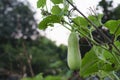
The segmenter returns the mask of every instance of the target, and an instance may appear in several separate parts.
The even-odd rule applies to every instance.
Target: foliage
[[[10,74],[15,73],[22,75],[27,74],[28,78],[24,78],[21,80],[76,80],[89,78],[91,76],[96,76],[100,79],[105,79],[106,77],[113,80],[119,80],[120,62],[120,41],[118,40],[120,33],[119,27],[120,23],[119,16],[119,6],[118,6],[110,11],[111,10],[107,9],[112,7],[112,1],[108,2],[104,0],[100,1],[100,6],[103,7],[104,16],[103,14],[88,15],[87,17],[79,11],[75,5],[74,7],[74,1],[70,0],[50,0],[49,2],[51,6],[47,5],[49,0],[38,0],[37,5],[37,7],[41,9],[41,13],[43,17],[39,24],[39,29],[41,29],[45,30],[49,26],[54,27],[54,24],[59,24],[72,32],[75,31],[75,33],[79,34],[80,40],[86,40],[90,47],[89,51],[85,51],[85,56],[82,57],[81,65],[80,67],[80,71],[78,71],[68,70],[68,66],[66,61],[67,51],[66,46],[62,45],[58,46],[55,45],[55,43],[45,37],[41,36],[38,38],[39,34],[37,30],[37,25],[35,20],[33,16],[35,12],[31,11],[31,10],[29,6],[17,0],[0,0],[0,45],[0,70],[3,69],[7,70]],[[83,16],[76,15],[78,16],[74,16],[73,13],[75,10]],[[79,45],[81,50],[81,46],[87,46],[80,43]],[[32,41],[33,37],[37,37],[38,39],[33,40]],[[34,74],[37,76],[32,77],[33,75]],[[116,19],[117,20],[112,20],[112,19]],[[83,50],[80,52],[83,53]],[[105,27],[100,27],[103,26]],[[77,45],[79,44],[74,44]]]
[[[20,2],[17,0],[0,0],[0,45],[1,43],[0,48],[0,69],[4,69],[11,73],[15,72],[16,73],[21,73],[21,74],[23,73],[19,71],[24,71],[21,69],[25,66],[23,65],[27,63],[26,60],[26,59],[27,58],[23,57],[22,51],[23,53],[22,42],[23,40],[21,39],[26,39],[26,41],[30,42],[32,38],[31,37],[33,36],[38,37],[39,34],[37,30],[37,25],[33,15],[34,15],[34,13],[30,8],[29,6],[24,4],[25,3]],[[24,64],[21,63],[23,60]],[[23,67],[21,67],[22,65]]]
[[[105,25],[109,30],[110,28],[110,33],[115,34],[115,37],[118,37],[120,34],[120,29],[119,28],[120,24],[120,20],[110,20],[106,22]],[[113,26],[114,26],[114,27],[113,28]]]
[[[45,10],[41,10],[44,12],[45,11],[50,14],[48,15],[44,15],[43,14],[44,18],[39,24],[39,28],[42,29],[46,29],[48,26],[53,25],[55,24],[53,23],[57,23],[63,25],[60,27],[64,27],[66,28],[72,32],[74,31],[77,33],[79,33],[80,38],[84,38],[84,37],[88,39],[88,40],[91,45],[91,49],[90,51],[86,53],[85,57],[82,58],[82,62],[79,73],[81,77],[85,78],[91,75],[95,75],[99,76],[100,79],[105,79],[103,78],[110,77],[108,78],[119,80],[116,74],[114,73],[120,69],[120,52],[118,44],[120,43],[117,39],[120,34],[119,29],[120,25],[119,27],[120,21],[118,20],[110,20],[106,22],[102,23],[102,17],[105,16],[100,14],[90,15],[87,17],[75,6],[74,5],[74,1],[64,0],[59,3],[55,2],[53,2],[53,0],[51,2],[52,6],[48,9],[45,8],[45,6],[48,6],[46,1],[46,5],[44,5],[44,7],[38,4],[38,5],[42,7],[38,7],[38,8],[42,8]],[[103,5],[104,10],[105,9],[104,13],[108,12],[107,11],[107,8],[108,6],[111,7],[112,1],[109,3],[105,3],[105,0],[101,0],[103,1],[99,3],[101,4],[99,5]],[[102,38],[102,41],[98,41],[99,39],[99,37],[97,41],[95,38],[97,36],[93,36],[96,35],[92,32],[97,31],[98,35],[98,36]],[[80,15],[81,13],[82,17],[78,15],[79,16],[73,16],[72,13],[75,9]],[[52,19],[48,19],[49,16],[54,16],[52,15],[60,17],[59,18],[57,22],[54,18]],[[107,41],[103,43],[101,42],[105,40],[104,39],[108,40]],[[70,6],[72,6],[73,9],[68,8]],[[107,31],[107,34],[104,33],[104,31]],[[102,30],[100,28],[106,28]],[[110,37],[108,36],[112,36],[112,40]],[[44,22],[45,24],[43,25],[42,23]],[[68,6],[67,9],[65,6]],[[53,22],[51,21],[48,20],[53,20]],[[51,25],[46,25],[46,24],[50,24]],[[104,26],[105,27],[100,27],[100,26]],[[42,0],[38,0],[38,2],[40,1]],[[68,13],[65,12],[68,11]],[[57,13],[59,12],[60,14]],[[46,20],[45,22],[43,21]],[[69,49],[69,44],[68,47]],[[61,6],[62,4],[62,8]],[[67,5],[64,5],[65,4]],[[52,11],[49,11],[50,10]],[[70,21],[72,22],[69,22]]]
[[[0,0],[0,42],[0,76],[4,77],[4,80],[10,76],[10,75],[15,74],[22,76],[25,74],[27,74],[27,76],[32,76],[31,69],[34,74],[35,75],[42,72],[44,73],[43,76],[50,75],[48,74],[55,75],[64,73],[65,70],[65,73],[67,69],[66,62],[66,57],[65,59],[66,51],[66,46],[62,45],[58,46],[55,45],[55,43],[43,36],[39,36],[41,35],[38,33],[36,20],[34,18],[34,13],[31,9],[29,5],[24,4],[23,2],[19,2],[19,0]],[[55,18],[56,18],[56,16],[52,16],[52,18],[50,16],[49,19]],[[3,72],[1,72],[1,70],[6,70]],[[58,21],[60,20],[56,20],[54,21]],[[54,23],[53,20],[52,23]]]
[[[49,15],[51,16],[48,16],[40,22],[39,26],[42,26],[38,28],[42,29],[46,29],[47,26],[52,26],[50,25],[54,23],[58,23],[62,20],[61,19],[59,16],[53,15]]]
[[[34,15],[34,12],[32,11],[31,10],[28,6],[29,5],[26,5],[23,3],[16,0],[1,0],[0,3],[0,15],[1,13],[0,19],[1,17],[0,22],[0,37],[3,39],[7,39],[11,38],[11,36],[15,38],[23,38],[28,39],[26,38],[31,38],[31,36],[36,35],[36,36],[38,35],[37,26],[36,22],[33,15]]]
[[[50,76],[50,75],[43,78],[42,74],[41,73],[36,76],[32,78],[24,78],[21,80],[66,80],[67,78],[60,76]]]
[[[67,67],[65,68],[64,64],[65,66],[66,64],[66,60],[64,56],[66,55],[66,46],[62,46],[62,45],[59,47],[56,46],[53,42],[46,38],[41,36],[39,39],[40,40],[32,41],[29,42],[25,40],[16,40],[18,46],[14,48],[14,46],[10,43],[4,44],[4,46],[2,50],[4,51],[4,55],[0,58],[0,63],[1,63],[0,67],[3,68],[4,68],[13,72],[19,73],[19,74],[24,72],[23,68],[25,68],[25,73],[29,76],[31,76],[31,73],[28,71],[31,69],[27,68],[28,66],[27,59],[25,55],[23,45],[22,46],[23,42],[24,42],[26,49],[26,53],[27,53],[29,57],[30,55],[32,59],[31,61],[31,65],[35,75],[36,74],[37,74],[41,72],[44,72],[44,75],[52,74],[56,74],[61,73],[61,70],[66,71]],[[63,68],[64,66],[64,70]]]

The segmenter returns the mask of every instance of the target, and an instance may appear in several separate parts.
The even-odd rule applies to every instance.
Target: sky
[[[61,25],[56,25],[55,27],[51,28],[47,28],[45,32],[40,31],[43,32],[41,34],[45,35],[45,36],[53,41],[58,45],[63,44],[67,45],[67,41],[70,33],[70,31],[69,31],[63,27],[59,26]],[[75,0],[75,4],[79,10],[85,14],[86,15],[88,15],[90,13],[89,9],[90,7],[95,8],[96,8],[97,5],[100,0]],[[37,8],[37,1],[39,0],[28,0],[29,4],[30,3],[33,10],[34,11],[36,12],[35,17],[38,23],[39,23],[41,19],[40,10],[41,9]],[[113,7],[116,7],[118,3],[119,5],[120,1],[120,0],[112,0],[114,1],[113,5],[115,6]],[[100,13],[102,11],[101,9]],[[25,0],[21,0],[23,1]]]

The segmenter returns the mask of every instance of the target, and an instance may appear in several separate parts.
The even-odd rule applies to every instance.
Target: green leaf
[[[120,50],[120,42],[119,41],[115,41],[114,43],[116,47]]]
[[[96,15],[92,15],[88,16],[88,19],[94,23],[95,25],[99,27],[101,24],[101,20],[103,16],[102,14],[98,14],[96,17]],[[91,24],[90,23],[90,25],[91,25]]]
[[[105,71],[110,72],[116,69],[116,67],[114,67],[118,65],[116,65],[116,64],[116,60],[114,58],[111,53],[104,49],[98,46],[93,46],[91,50],[87,53],[86,54],[84,58],[82,60],[82,64],[80,70],[80,75],[84,77],[88,76],[92,74],[94,74],[98,72],[100,71],[98,70],[102,70]],[[115,66],[114,66],[112,65],[115,64],[115,65]]]
[[[78,29],[79,29],[80,32],[86,35],[89,35],[90,31],[88,27],[88,23],[85,18],[78,16],[80,17],[73,18],[74,26],[75,27]],[[83,35],[79,35],[82,36],[83,38]]]
[[[53,15],[60,15],[62,10],[61,9],[58,5],[54,5],[56,6],[53,6],[51,11]]]
[[[37,8],[43,7],[42,8],[46,5],[46,0],[38,0],[37,3]]]
[[[120,20],[110,20],[108,21],[104,24],[106,28],[107,27],[110,30],[110,33],[114,34],[116,32],[115,36],[117,37],[118,35],[120,35],[120,28],[117,28],[120,27]],[[117,31],[117,32],[116,32]]]
[[[86,37],[87,34],[87,37],[90,33],[90,29],[89,31],[88,27],[80,27],[79,30],[80,32],[84,34],[85,35],[80,34],[81,37]]]
[[[64,0],[63,5],[65,10],[68,10],[69,7],[69,3],[65,0]]]
[[[97,57],[93,49],[94,47],[87,53],[86,54],[85,56],[82,60],[82,64],[80,70],[80,74],[81,76],[86,77],[86,76],[90,75],[90,74],[98,71],[98,67],[97,64],[96,64],[99,59]]]
[[[85,18],[78,16],[80,17],[73,18],[73,20],[75,23],[76,24],[80,26],[84,26],[84,27],[88,26],[88,23]]]
[[[58,4],[63,3],[63,0],[51,0],[54,4]]]
[[[49,15],[51,16],[48,16],[42,20],[39,24],[39,28],[41,29],[45,29],[50,25],[54,23],[60,23],[61,19],[61,16],[53,15]]]
[[[97,18],[98,18],[99,23],[101,23],[103,15],[104,14],[98,14]]]
[[[63,6],[64,6],[62,10],[65,15],[67,15],[69,10],[68,11],[69,7],[69,4],[65,1],[67,0],[65,0],[63,4]]]

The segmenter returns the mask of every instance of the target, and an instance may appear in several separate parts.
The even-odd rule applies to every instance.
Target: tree
[[[32,37],[35,36],[33,37],[38,37],[39,35],[37,28],[37,26],[36,22],[34,18],[34,13],[30,8],[29,6],[24,4],[25,3],[20,2],[17,0],[0,0],[0,45],[1,43],[0,48],[0,58],[1,56],[0,60],[1,64],[0,67],[3,68],[4,68],[11,71],[12,72],[13,70],[17,72],[18,66],[18,64],[22,65],[19,62],[19,60],[23,59],[24,60],[23,58],[19,57],[20,59],[17,60],[16,58],[19,56],[19,53],[22,46],[21,47],[22,42],[21,44],[22,39],[26,39],[27,41],[31,41]]]
[[[0,25],[1,23],[0,28],[0,36],[2,39],[6,38],[4,39],[8,39],[12,37],[17,38],[23,38],[28,39],[26,38],[31,38],[32,35],[37,35],[38,33],[37,29],[37,25],[33,15],[34,15],[34,14],[33,10],[32,12],[29,6],[28,8],[28,5],[23,4],[25,3],[20,2],[17,0],[1,0],[0,3],[0,12],[1,16],[0,17],[1,18]]]
[[[34,13],[31,9],[29,5],[25,5],[23,2],[19,2],[19,0],[0,0],[0,41],[0,78],[5,79],[3,80],[10,78],[8,77],[12,77],[9,75],[16,74],[22,76],[25,74],[27,74],[27,76],[33,76],[43,71],[44,75],[52,74],[57,75],[55,74],[60,74],[63,67],[65,71],[68,68],[63,65],[66,65],[66,61],[64,55],[66,55],[66,46],[62,45],[59,47],[56,46],[55,43],[43,36],[40,36],[40,35],[37,29],[37,25],[36,21],[34,17]],[[58,64],[60,65],[55,65]],[[15,78],[14,76],[13,78]]]
[[[104,13],[103,20],[101,20],[105,23],[107,21],[111,19],[116,20],[120,19],[120,15],[119,17],[120,12],[119,9],[120,9],[120,5],[116,6],[118,7],[113,8],[113,3],[112,5],[113,1],[113,0],[108,1],[104,0],[101,0],[98,5],[99,6],[103,9],[103,15]]]

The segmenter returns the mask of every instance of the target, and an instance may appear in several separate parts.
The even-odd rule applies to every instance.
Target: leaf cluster
[[[53,0],[51,0],[51,2],[53,5],[52,7],[51,5],[50,11],[48,10],[44,10],[46,11],[50,14],[49,15],[45,15],[43,20],[39,23],[39,28],[45,30],[46,28],[52,24],[53,26],[55,22],[56,23],[57,23],[71,31],[73,30],[77,32],[75,33],[79,33],[80,38],[82,38],[84,37],[88,39],[92,45],[91,47],[92,47],[90,51],[86,53],[85,57],[83,57],[82,62],[82,64],[80,68],[80,76],[85,77],[87,77],[91,75],[97,75],[101,78],[109,77],[112,78],[110,79],[114,79],[116,78],[116,74],[114,74],[114,72],[120,69],[120,52],[119,45],[116,45],[120,43],[117,39],[120,34],[120,28],[119,30],[120,24],[120,20],[108,20],[107,22],[103,23],[102,24],[102,19],[103,15],[102,14],[98,14],[90,15],[86,17],[75,5],[74,7],[74,3],[73,1],[65,0],[58,0],[58,2]],[[98,32],[98,36],[102,37],[102,38],[107,40],[106,42],[101,44],[95,40],[93,35],[92,33],[93,31],[97,31]],[[109,35],[113,35],[113,37],[112,39],[101,30],[99,28],[101,25],[104,31],[105,29]],[[47,6],[47,0],[43,7],[42,5],[38,4],[38,8],[42,8],[46,9],[44,7]],[[82,17],[78,15],[76,16],[75,16],[71,14],[75,11],[77,11],[80,15],[81,13]],[[62,3],[63,7],[61,8],[60,6]],[[69,6],[72,6],[72,8],[71,10]],[[38,0],[39,3],[42,0]],[[113,77],[110,77],[112,74]],[[51,19],[49,18],[50,16],[51,18]],[[66,7],[67,5],[67,9]],[[48,25],[49,23],[50,25]],[[51,20],[53,21],[50,21]]]

